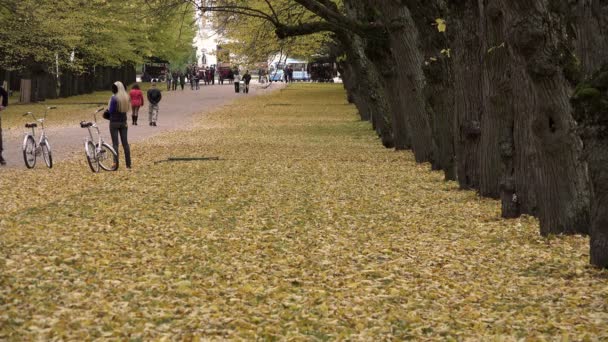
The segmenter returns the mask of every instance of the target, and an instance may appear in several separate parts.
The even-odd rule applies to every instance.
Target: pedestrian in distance
[[[166,77],[166,81],[167,91],[170,91],[171,89],[172,78],[171,73],[170,74],[167,70]]]
[[[6,161],[4,159],[2,155],[3,149],[2,133],[1,120],[1,112],[7,108],[8,104],[8,94],[2,86],[0,86],[0,97],[2,97],[2,99],[0,103],[0,165],[6,165]]]
[[[173,72],[172,75],[172,89],[173,91],[177,90],[177,87],[179,79],[178,78],[179,74],[177,72]]]
[[[130,90],[129,94],[132,111],[132,123],[133,125],[137,125],[138,116],[140,107],[144,106],[144,100],[142,91],[141,91],[139,86],[137,83],[132,86],[131,92]]]
[[[249,84],[251,80],[252,77],[251,76],[249,73],[248,69],[243,76],[242,78],[244,82],[244,93],[248,94],[249,90]]]
[[[185,78],[186,78],[184,73],[180,72],[179,77],[181,89],[182,91],[184,90],[185,82],[186,82]]]
[[[234,83],[235,93],[239,93],[240,91],[240,79],[241,79],[237,69],[234,75]]]
[[[109,102],[108,108],[110,124],[110,131],[113,147],[117,154],[119,153],[118,144],[119,146],[119,137],[124,150],[126,167],[130,169],[131,167],[131,162],[130,147],[128,141],[128,134],[127,113],[129,109],[129,97],[122,82],[118,81],[112,85],[112,92],[113,94]],[[114,162],[119,163],[119,158]]]
[[[156,121],[157,123],[159,108],[159,102],[161,101],[162,95],[160,90],[156,88],[156,84],[154,82],[149,90],[148,89],[147,95],[149,106],[149,126],[157,126]]]

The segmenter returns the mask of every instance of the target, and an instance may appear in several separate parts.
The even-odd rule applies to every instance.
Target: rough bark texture
[[[423,54],[424,61],[421,67],[425,77],[423,87],[423,91],[427,115],[430,119],[433,146],[433,157],[431,161],[433,170],[443,170],[447,180],[456,180],[454,157],[454,106],[452,60],[448,53],[449,43],[446,34],[438,31],[435,20],[439,17],[445,17],[445,7],[442,0],[405,0],[404,2],[410,10],[414,22],[420,38],[420,48]]]
[[[579,133],[584,143],[584,155],[589,167],[589,174],[592,187],[592,195],[590,255],[592,264],[601,267],[608,268],[608,63],[589,80],[582,83],[578,86],[572,98],[572,102],[575,108],[575,117],[580,125]]]
[[[478,0],[479,6],[482,31],[485,36],[481,41],[482,59],[482,104],[484,112],[481,118],[480,127],[481,132],[480,141],[480,182],[479,191],[482,196],[494,198],[499,198],[501,193],[501,182],[503,185],[503,196],[507,196],[506,192],[515,193],[514,169],[512,163],[514,150],[513,135],[513,112],[512,103],[514,95],[511,85],[511,57],[505,45],[505,33],[503,13],[498,2],[494,0],[486,1]],[[504,207],[508,202],[503,202],[503,217],[514,217],[519,215],[519,207],[516,200],[508,209]]]
[[[477,0],[467,0],[450,2],[450,15],[447,20],[453,27],[448,29],[451,42],[451,54],[453,61],[454,119],[454,134],[455,156],[457,179],[461,188],[466,189],[479,189],[480,181],[480,146],[482,107],[482,95],[481,42],[483,34]]]
[[[353,62],[353,58],[352,57],[343,62],[344,68],[343,79],[345,87],[347,91],[348,101],[355,104],[362,121],[371,121],[370,113],[367,107],[367,100],[364,87],[361,82],[358,81],[356,75],[358,75],[357,64]]]
[[[388,148],[394,147],[394,142],[391,125],[391,110],[381,77],[376,67],[365,53],[366,43],[364,39],[355,34],[341,34],[340,39],[344,44],[347,49],[348,63],[352,65],[357,77],[357,81],[359,88],[358,96],[355,97],[358,109],[367,111],[368,114],[363,114],[362,117],[369,117],[374,129],[380,138],[383,145]]]
[[[564,2],[554,2],[561,6],[553,9],[561,11],[569,19],[574,31],[575,41],[575,52],[583,77],[588,78],[604,64],[608,59],[608,3],[604,0],[577,0],[569,7]],[[577,65],[572,65],[572,67],[577,67]]]
[[[588,232],[589,220],[589,192],[585,165],[580,163],[581,141],[573,132],[575,125],[568,100],[569,84],[562,71],[560,56],[564,55],[565,26],[559,17],[551,13],[548,0],[501,0],[497,7],[502,13],[506,38],[506,48],[512,58],[510,62],[510,88],[514,91],[512,136],[514,147],[509,146],[512,138],[506,134],[501,140],[501,150],[507,174],[513,162],[515,173],[515,189],[511,187],[508,173],[501,184],[501,199],[505,202],[517,198],[521,211],[527,213],[538,214],[541,226],[541,234],[568,234]],[[515,151],[513,157],[505,158],[511,150]],[[512,127],[509,122],[503,129]],[[508,198],[512,189],[515,194]]]
[[[417,162],[432,162],[432,136],[430,120],[426,111],[422,93],[424,78],[421,67],[423,59],[419,46],[419,39],[417,30],[407,7],[403,6],[396,0],[383,0],[379,2],[373,1],[378,11],[382,13],[388,23],[399,23],[400,27],[394,27],[388,32],[390,44],[394,58],[394,66],[396,81],[395,91],[399,94],[399,106],[401,110],[397,113],[392,113],[395,117],[395,123],[400,127],[406,127],[413,152]]]

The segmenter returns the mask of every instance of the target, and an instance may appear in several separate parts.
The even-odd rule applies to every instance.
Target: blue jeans
[[[118,139],[119,134],[120,136],[121,144],[122,144],[125,156],[126,168],[131,168],[130,147],[127,138],[128,128],[127,123],[113,122],[110,125],[110,131],[113,147],[117,154],[119,153],[118,146],[119,144]]]

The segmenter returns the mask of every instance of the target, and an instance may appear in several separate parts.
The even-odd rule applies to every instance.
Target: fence
[[[92,67],[86,72],[78,74],[71,71],[65,71],[60,74],[60,85],[59,90],[56,76],[48,71],[48,69],[40,67],[21,72],[0,70],[0,84],[7,79],[9,86],[9,90],[16,91],[22,91],[21,102],[40,101],[61,97],[65,97],[89,93],[98,90],[109,90],[115,81],[120,81],[127,85],[136,81],[136,72],[134,66],[127,65],[120,67]],[[26,86],[28,89],[21,88]]]

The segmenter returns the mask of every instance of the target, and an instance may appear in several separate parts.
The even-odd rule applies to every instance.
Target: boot
[[[132,115],[132,125],[137,125],[137,116]]]

